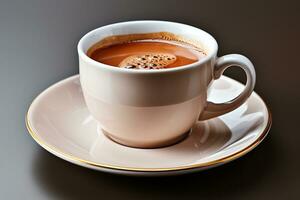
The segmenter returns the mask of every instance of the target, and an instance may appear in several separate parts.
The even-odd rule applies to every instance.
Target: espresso
[[[190,64],[198,61],[207,55],[204,52],[204,51],[194,45],[179,40],[175,40],[175,37],[157,37],[159,33],[156,33],[156,37],[151,38],[145,36],[143,39],[142,34],[131,35],[127,35],[128,41],[125,36],[115,36],[112,38],[107,38],[93,46],[88,50],[87,55],[94,60],[111,66],[132,69],[162,69],[178,67]]]

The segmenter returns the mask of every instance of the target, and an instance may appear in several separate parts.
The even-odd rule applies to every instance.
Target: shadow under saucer
[[[276,170],[277,163],[280,162],[277,154],[278,146],[273,140],[267,140],[264,144],[248,155],[247,158],[242,158],[223,166],[209,170],[180,176],[160,177],[134,177],[122,176],[95,171],[80,167],[56,158],[56,157],[41,149],[36,153],[36,157],[32,165],[32,174],[37,186],[51,197],[59,199],[81,199],[86,198],[121,199],[180,199],[198,196],[204,199],[223,199],[230,198],[234,195],[251,194],[254,188],[260,187],[267,178],[273,175]]]

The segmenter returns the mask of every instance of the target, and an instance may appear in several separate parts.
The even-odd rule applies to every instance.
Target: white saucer
[[[57,83],[44,91],[34,100],[29,109],[26,120],[26,125],[33,139],[45,149],[55,155],[63,159],[78,165],[96,170],[114,173],[136,175],[169,175],[178,174],[201,170],[220,165],[233,160],[245,154],[257,146],[265,137],[271,125],[271,118],[270,113],[262,99],[255,93],[240,107],[234,111],[217,118],[203,122],[199,122],[195,125],[190,134],[186,139],[175,145],[163,148],[151,149],[142,149],[132,148],[120,145],[112,141],[102,134],[96,123],[87,110],[82,93],[78,74]],[[211,92],[209,99],[215,102],[223,102],[236,96],[243,89],[243,85],[232,79],[223,76],[218,80],[213,83]]]

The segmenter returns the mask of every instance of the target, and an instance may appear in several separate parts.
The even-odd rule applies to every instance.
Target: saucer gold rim
[[[207,162],[177,167],[161,168],[147,168],[125,167],[121,166],[98,163],[82,159],[72,155],[67,154],[57,148],[53,146],[48,144],[39,137],[33,130],[30,124],[29,117],[28,118],[29,111],[33,102],[34,102],[37,97],[33,100],[28,109],[27,113],[25,117],[25,121],[26,127],[32,138],[41,146],[46,150],[53,154],[54,152],[64,159],[71,161],[76,164],[80,164],[87,165],[91,167],[102,168],[113,170],[118,170],[136,172],[165,172],[172,171],[189,170],[196,169],[207,168],[223,164],[234,160],[244,155],[252,150],[261,143],[268,134],[272,123],[272,116],[270,110],[263,99],[257,94],[264,104],[267,109],[268,115],[268,120],[267,124],[265,128],[259,137],[252,143],[243,149],[228,156],[215,160]],[[70,77],[66,79],[73,78],[79,75],[77,75]],[[239,82],[234,80],[235,82]]]

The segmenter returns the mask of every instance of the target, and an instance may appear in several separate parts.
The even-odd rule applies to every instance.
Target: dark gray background
[[[145,1],[141,0],[77,1],[48,0],[5,1],[0,0],[0,125],[1,129],[0,140],[0,199],[77,199],[92,198],[107,199],[111,198],[130,199],[278,199],[300,199],[299,124],[299,85],[300,8],[297,1],[263,1],[259,0],[243,1],[221,1],[209,0],[203,1],[173,0],[167,1],[159,0]],[[200,27],[215,36],[220,46],[219,55],[231,53],[241,53],[246,55],[254,62],[257,72],[257,84],[255,90],[265,99],[273,114],[273,125],[268,137],[258,148],[242,158],[221,167],[186,176],[158,178],[137,178],[112,175],[90,170],[73,165],[50,154],[37,145],[28,134],[24,124],[24,117],[28,107],[33,98],[50,85],[62,79],[78,73],[78,60],[76,46],[79,39],[87,32],[102,25],[136,19],[156,19],[176,21]],[[225,73],[239,80],[244,81],[244,76],[239,70],[231,69]]]

